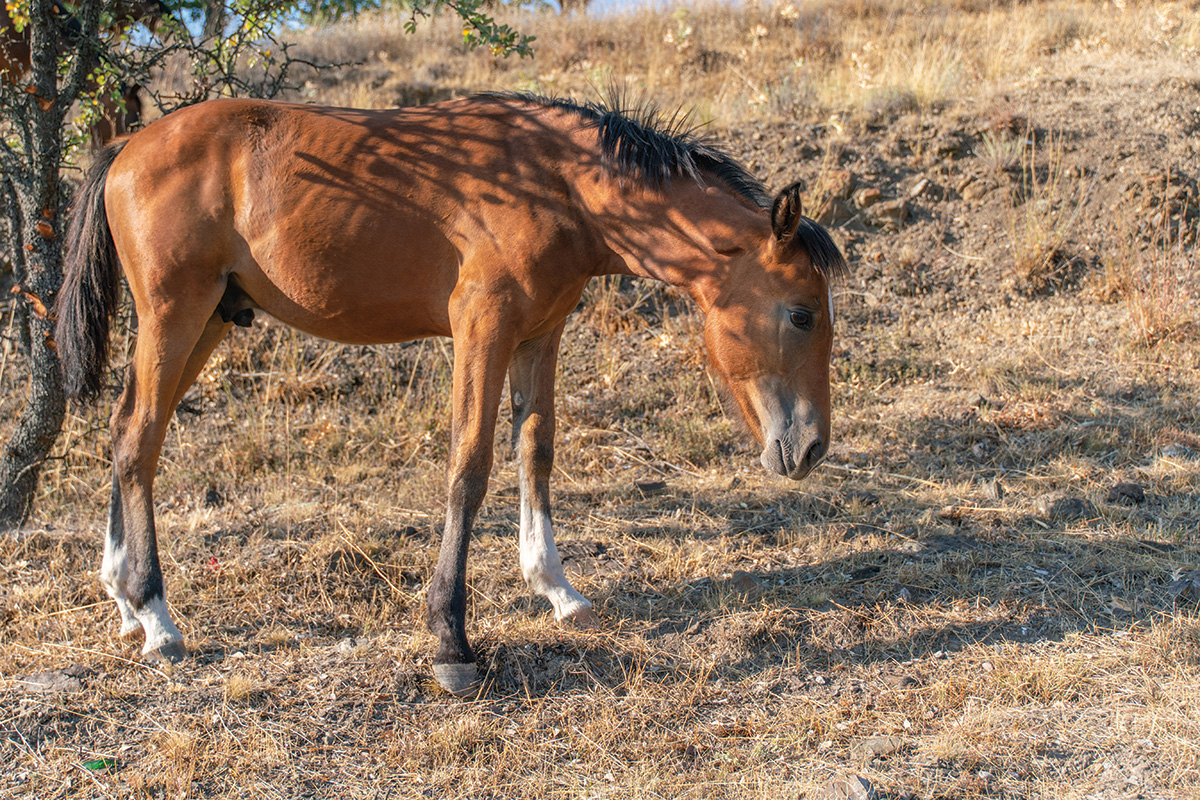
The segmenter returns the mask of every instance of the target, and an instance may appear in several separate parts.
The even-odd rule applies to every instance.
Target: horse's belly
[[[397,241],[385,234],[373,241],[365,237],[336,248],[316,250],[293,246],[256,261],[247,275],[237,274],[237,281],[258,307],[285,323],[322,338],[356,344],[374,344],[409,340],[429,336],[451,334],[447,305],[457,279],[457,255],[445,240],[426,235],[421,241]]]

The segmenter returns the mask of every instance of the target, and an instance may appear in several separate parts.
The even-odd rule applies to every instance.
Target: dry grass
[[[1200,568],[1200,342],[1195,324],[1194,167],[1099,149],[1112,117],[1100,110],[1121,87],[1153,104],[1190,103],[1187,84],[1145,82],[1112,66],[1087,94],[1058,97],[1113,55],[1188,56],[1200,42],[1188,4],[965,3],[924,7],[863,1],[648,13],[610,19],[522,18],[543,44],[536,62],[494,62],[450,48],[447,20],[408,40],[392,18],[372,18],[312,35],[311,49],[365,62],[338,86],[311,85],[311,96],[332,102],[387,106],[424,82],[431,97],[497,86],[584,93],[614,77],[724,120],[723,144],[776,182],[805,178],[809,208],[820,208],[849,179],[911,202],[912,218],[892,233],[854,218],[835,224],[856,273],[838,292],[834,446],[828,464],[799,486],[762,474],[703,367],[702,322],[686,300],[657,286],[613,278],[594,282],[568,326],[560,369],[555,504],[568,573],[606,620],[599,634],[559,630],[546,603],[527,595],[516,564],[516,472],[501,425],[496,469],[472,550],[470,628],[488,673],[485,695],[465,704],[442,696],[430,682],[422,605],[442,512],[452,346],[440,341],[368,349],[316,342],[265,321],[225,342],[172,423],[156,490],[168,596],[196,657],[170,675],[139,661],[136,645],[115,640],[116,617],[96,578],[108,485],[106,410],[76,411],[43,484],[37,520],[18,537],[0,540],[0,795],[22,797],[412,797],[765,798],[811,796],[833,774],[862,774],[888,797],[1186,797],[1200,793],[1200,622],[1195,601],[1171,589],[1176,574]],[[1052,242],[1083,259],[1082,273],[1046,294],[1011,292],[1015,258]],[[22,679],[76,664],[79,684],[42,694]],[[1048,516],[1043,503],[1055,491],[1086,501],[1078,517]],[[1117,480],[1143,485],[1147,500],[1133,507],[1106,500]],[[0,418],[12,417],[22,390],[9,363]],[[1094,103],[1069,126],[1054,103]],[[967,177],[996,188],[973,199],[957,196]],[[920,177],[935,183],[943,200],[907,194]],[[864,742],[897,737],[872,759]],[[995,83],[1025,86],[998,100]]]
[[[1171,55],[1192,58],[1200,49],[1200,24],[1194,2],[1073,2],[1001,3],[949,0],[917,5],[888,0],[749,3],[734,11],[722,3],[639,11],[615,17],[583,18],[500,10],[501,18],[537,37],[534,59],[497,61],[484,54],[466,54],[455,43],[456,21],[441,17],[421,26],[415,37],[403,34],[404,15],[364,15],[356,21],[300,37],[306,51],[329,62],[355,62],[359,65],[334,81],[310,83],[304,95],[327,102],[366,107],[421,102],[487,89],[509,88],[592,98],[610,83],[642,90],[663,104],[695,108],[699,119],[725,125],[748,116],[820,121],[837,126],[853,120],[887,119],[902,113],[971,100],[1039,78],[1060,56]]]
[[[1025,291],[1040,293],[1063,286],[1084,267],[1079,255],[1071,250],[1072,239],[1077,237],[1077,225],[1086,202],[1088,187],[1083,183],[1071,180],[1064,165],[1062,135],[1051,135],[1039,144],[1031,132],[1027,131],[1017,140],[1015,169],[1019,175],[1013,186],[1013,206],[1005,221],[1010,243],[1014,273],[1019,286]],[[1006,144],[995,144],[992,149],[995,159],[1004,160]]]

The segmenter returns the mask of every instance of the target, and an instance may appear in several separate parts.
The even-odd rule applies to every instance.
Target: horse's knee
[[[469,517],[473,515],[482,502],[487,490],[491,464],[490,459],[471,459],[451,477],[448,495],[449,513],[462,512]]]

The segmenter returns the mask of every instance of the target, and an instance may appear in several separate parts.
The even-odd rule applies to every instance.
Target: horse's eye
[[[790,310],[790,322],[797,328],[804,330],[812,330],[814,323],[814,315],[809,311],[802,309]]]

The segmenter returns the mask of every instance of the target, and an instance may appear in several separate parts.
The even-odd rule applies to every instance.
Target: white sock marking
[[[170,643],[182,641],[182,635],[171,619],[164,598],[156,597],[147,602],[142,609],[135,612],[146,633],[146,638],[142,653],[149,654]]]
[[[142,629],[142,624],[137,618],[127,598],[125,586],[128,569],[125,547],[115,543],[112,533],[112,524],[110,519],[106,535],[105,548],[100,574],[100,578],[107,594],[116,602],[121,618],[120,638],[127,638]]]
[[[528,585],[534,592],[547,598],[553,604],[556,619],[561,620],[571,616],[584,609],[591,608],[591,603],[571,586],[564,574],[561,562],[554,542],[552,524],[549,514],[534,510],[526,497],[523,482],[520,515],[520,559],[522,571]]]

